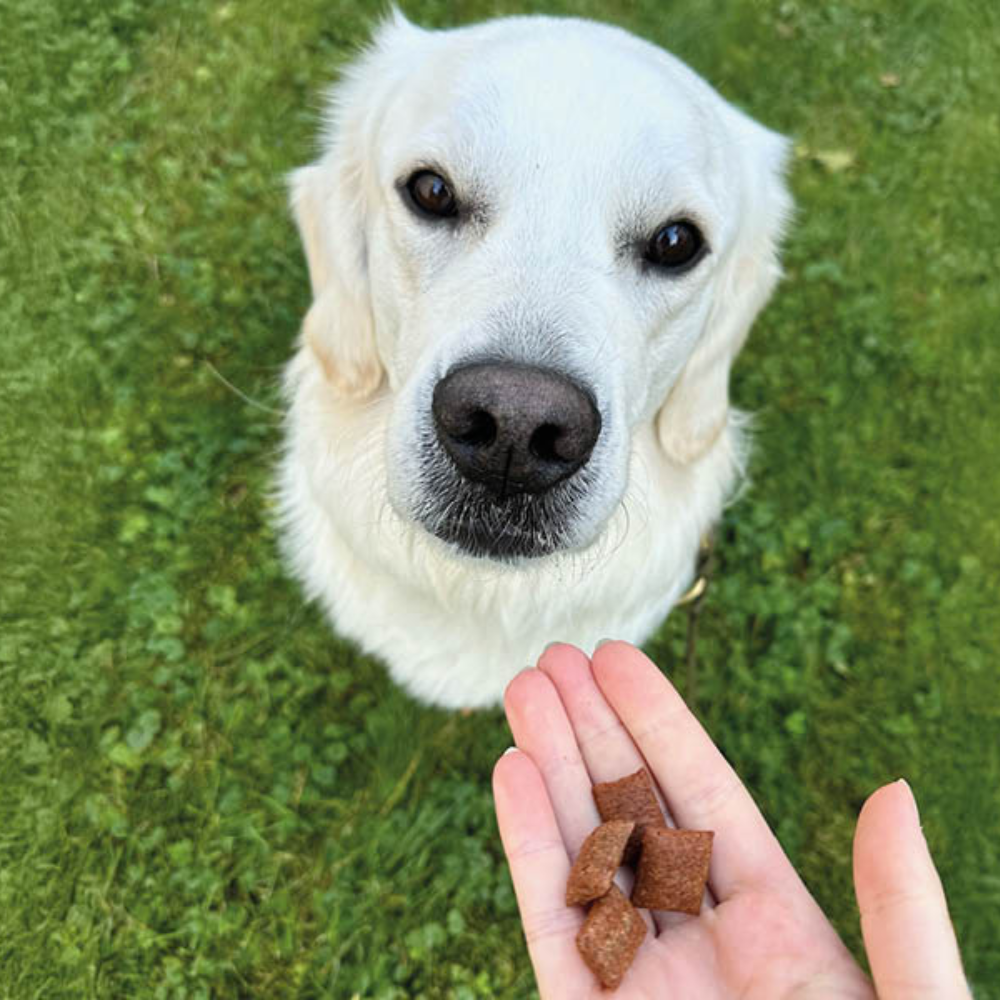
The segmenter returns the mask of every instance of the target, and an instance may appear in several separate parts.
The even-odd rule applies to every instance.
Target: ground
[[[500,712],[462,716],[415,706],[305,605],[276,555],[269,488],[281,430],[277,380],[308,301],[307,275],[287,209],[283,174],[312,157],[320,97],[381,6],[344,0],[158,0],[8,0],[0,5],[0,964],[0,998],[531,997],[534,988],[493,816],[488,775],[511,738]],[[429,27],[536,9],[610,19],[672,49],[754,116],[795,139],[791,179],[799,209],[785,253],[787,276],[736,367],[734,399],[757,416],[751,482],[720,528],[716,578],[703,605],[695,674],[684,669],[685,616],[674,615],[647,648],[684,691],[756,796],[796,864],[850,946],[860,946],[848,864],[854,820],[867,792],[903,774],[914,785],[978,1000],[1000,997],[1000,614],[996,594],[1000,566],[999,343],[1000,13],[988,0],[941,3],[778,0],[551,0],[408,0],[406,14]]]

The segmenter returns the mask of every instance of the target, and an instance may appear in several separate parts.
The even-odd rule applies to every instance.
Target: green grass
[[[277,560],[268,493],[280,427],[276,381],[307,303],[307,276],[285,205],[282,174],[312,156],[319,93],[364,34],[377,5],[336,0],[195,2],[0,0],[0,998],[157,997],[526,997],[534,988],[492,815],[489,770],[510,738],[501,714],[455,716],[415,706],[306,607]],[[978,999],[1000,997],[1000,625],[996,595],[1000,561],[1000,346],[1000,192],[1000,18],[993,3],[641,0],[554,2],[544,10],[610,18],[676,51],[744,108],[797,140],[793,179],[799,210],[786,255],[788,277],[738,365],[735,398],[758,415],[752,489],[727,515],[700,638],[697,709],[755,793],[818,898],[854,949],[859,941],[850,886],[850,838],[859,803],[875,785],[905,774],[916,789]],[[408,15],[430,26],[543,7],[541,3],[411,0]],[[684,618],[675,615],[649,648],[683,685]],[[216,378],[216,370],[264,407],[248,404]]]

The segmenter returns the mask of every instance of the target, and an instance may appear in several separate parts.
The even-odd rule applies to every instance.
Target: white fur
[[[332,93],[322,158],[292,176],[292,203],[306,250],[315,299],[285,381],[291,408],[279,490],[286,552],[309,597],[320,601],[338,631],[387,663],[393,677],[419,699],[450,707],[496,704],[510,679],[557,639],[589,649],[603,637],[645,640],[690,582],[699,539],[719,516],[744,463],[743,418],[728,406],[729,367],[779,276],[777,248],[790,203],[782,178],[787,143],[735,109],[669,54],[618,29],[580,20],[514,17],[448,32],[423,32],[396,13]],[[588,465],[589,489],[567,509],[568,543],[552,555],[510,562],[469,557],[427,531],[436,498],[421,487],[419,478],[433,432],[429,400],[434,385],[451,367],[486,355],[560,369],[592,388],[602,420],[602,433]],[[457,228],[420,221],[399,195],[399,182],[419,167],[445,170],[456,187],[483,202],[482,218]],[[698,222],[712,253],[684,275],[651,274],[624,241],[679,217]]]

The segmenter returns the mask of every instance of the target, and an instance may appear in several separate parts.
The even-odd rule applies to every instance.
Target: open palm
[[[493,776],[497,814],[542,1000],[606,996],[578,954],[574,940],[585,916],[580,908],[566,908],[563,897],[570,864],[587,834],[600,822],[591,794],[592,784],[617,779],[644,766],[651,772],[673,825],[716,832],[708,887],[700,916],[649,913],[647,937],[617,993],[623,997],[654,997],[669,1000],[782,1000],[822,998],[872,1000],[876,993],[792,867],[746,789],[668,681],[642,653],[625,643],[603,644],[591,661],[580,651],[565,645],[549,647],[536,669],[523,672],[510,686],[504,703],[518,749],[501,757]],[[927,856],[933,879],[910,882],[943,911],[945,948],[937,947],[943,933],[939,914],[913,921],[914,894],[897,898],[891,885],[893,861],[880,858],[882,826],[904,828],[913,805],[908,790],[893,785],[874,795],[856,843],[855,866],[862,911],[879,915],[878,927],[863,927],[881,997],[939,996],[943,999],[968,997],[936,874]],[[941,988],[940,993],[906,991],[906,981],[919,973],[920,960],[907,960],[903,970],[872,954],[872,941],[902,934],[915,935],[906,944],[915,945],[926,932],[928,951],[944,958],[921,987]]]

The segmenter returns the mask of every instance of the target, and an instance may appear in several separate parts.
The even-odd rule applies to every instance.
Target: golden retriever
[[[557,639],[589,649],[604,636],[644,641],[691,581],[700,538],[719,517],[746,460],[745,419],[728,404],[730,366],[780,275],[778,249],[791,204],[783,178],[788,142],[735,109],[678,59],[620,29],[574,18],[514,17],[448,31],[422,31],[396,12],[331,93],[320,158],[291,176],[291,202],[308,261],[313,297],[285,383],[290,409],[279,483],[285,553],[310,597],[320,601],[338,632],[385,662],[396,681],[421,700],[449,707],[494,705],[512,677]]]

